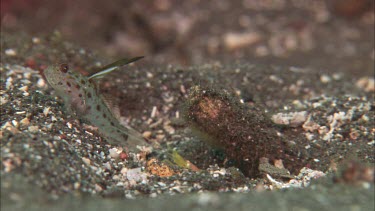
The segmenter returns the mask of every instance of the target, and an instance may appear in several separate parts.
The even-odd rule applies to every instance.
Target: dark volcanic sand
[[[191,39],[184,38],[161,50],[148,43],[145,48],[134,52],[155,54],[122,71],[114,72],[102,80],[99,87],[103,94],[111,96],[119,106],[123,119],[154,142],[159,144],[151,155],[161,162],[169,159],[169,152],[172,148],[203,171],[196,172],[172,166],[181,173],[168,177],[158,177],[145,170],[146,161],[131,153],[122,161],[116,152],[122,146],[110,146],[91,128],[64,111],[62,101],[54,96],[54,91],[43,81],[42,70],[54,62],[67,62],[78,71],[85,74],[102,65],[112,61],[102,54],[105,45],[99,41],[99,47],[93,52],[92,40],[84,44],[92,47],[84,49],[66,40],[59,33],[37,36],[21,33],[19,28],[2,28],[1,38],[1,206],[4,210],[60,207],[65,210],[81,207],[88,210],[109,208],[120,209],[156,209],[171,210],[178,205],[183,210],[220,210],[257,208],[261,210],[279,210],[302,209],[338,210],[353,209],[372,210],[374,206],[374,185],[373,181],[374,163],[374,47],[373,14],[365,10],[356,17],[341,16],[329,13],[328,19],[323,19],[325,10],[303,4],[295,7],[266,8],[250,9],[249,17],[258,17],[252,25],[239,27],[218,20],[219,29],[204,30],[212,19],[197,19],[193,28],[188,34]],[[190,87],[201,84],[219,89],[224,88],[247,104],[262,107],[268,119],[278,113],[293,116],[293,112],[305,112],[307,116],[298,122],[274,127],[290,146],[296,145],[308,162],[306,167],[327,173],[325,177],[306,188],[278,191],[281,186],[270,181],[264,174],[255,178],[245,178],[223,151],[202,141],[205,137],[192,135],[189,125],[182,120],[184,105]],[[231,43],[220,38],[231,32],[246,31],[250,29],[262,37],[259,41],[230,49]],[[189,66],[169,65],[169,61],[174,63],[187,61],[199,64]],[[217,6],[233,12],[230,8],[238,3]],[[289,181],[273,175],[275,179],[285,185]],[[263,52],[264,46],[271,53],[264,56],[257,55]],[[132,171],[136,172],[136,182],[129,179]],[[282,18],[282,11],[290,11],[290,16]],[[199,11],[206,11],[209,5],[202,4]],[[301,23],[295,20],[308,13]],[[173,4],[168,11],[178,11]],[[140,36],[141,43],[147,38]],[[133,31],[123,30],[131,35]],[[179,49],[186,51],[179,55]],[[161,36],[158,31],[153,34]]]

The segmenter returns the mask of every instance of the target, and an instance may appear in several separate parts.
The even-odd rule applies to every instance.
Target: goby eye
[[[67,73],[69,69],[69,66],[66,64],[62,64],[61,63],[60,68],[59,70],[64,73]]]

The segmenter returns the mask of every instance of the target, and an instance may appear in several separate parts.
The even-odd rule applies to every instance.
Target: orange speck
[[[147,169],[151,174],[156,175],[162,177],[169,177],[174,175],[175,173],[170,167],[163,163],[160,164],[160,163],[157,159],[153,158],[147,162]]]

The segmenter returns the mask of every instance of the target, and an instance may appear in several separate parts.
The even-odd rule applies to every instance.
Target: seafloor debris
[[[144,173],[143,173],[141,168],[135,168],[131,169],[128,169],[126,172],[126,177],[129,181],[142,182],[146,182],[147,180],[147,175]]]
[[[302,111],[300,112],[293,112],[285,114],[283,113],[278,113],[272,116],[272,121],[276,124],[285,125],[289,125],[292,127],[296,127],[301,125],[306,121],[307,117],[307,113],[306,111]]]
[[[275,165],[271,165],[268,160],[268,158],[260,158],[259,171],[268,175],[271,175],[272,177],[281,178],[292,178],[294,177],[290,175],[290,172],[286,169],[284,167],[281,160],[275,160]]]
[[[306,187],[310,184],[311,180],[321,178],[319,177],[324,177],[326,174],[321,171],[309,169],[310,168],[303,167],[300,172],[296,178],[291,180],[286,183],[278,181],[273,178],[268,174],[267,175],[268,180],[273,184],[269,187],[272,189],[274,187],[278,189],[291,188],[301,188]]]
[[[172,169],[167,165],[158,161],[157,159],[153,158],[151,158],[147,163],[147,169],[151,174],[156,175],[162,177],[167,177],[171,176],[175,174],[175,171]]]

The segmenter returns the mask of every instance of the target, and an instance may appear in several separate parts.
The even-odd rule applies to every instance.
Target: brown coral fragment
[[[295,161],[292,157],[285,155],[284,151],[286,144],[272,127],[272,123],[260,108],[254,106],[250,107],[245,105],[225,91],[219,91],[212,89],[206,89],[196,86],[191,89],[185,114],[187,120],[203,139],[216,146],[223,148],[228,157],[236,162],[236,166],[243,172],[245,176],[254,177],[259,176],[259,159],[264,156],[272,161],[278,159],[288,159],[286,163]]]

